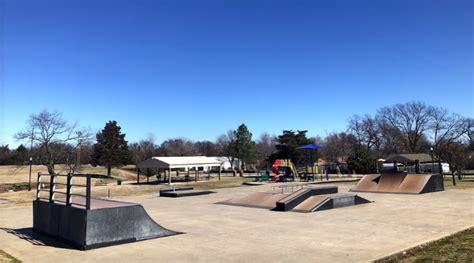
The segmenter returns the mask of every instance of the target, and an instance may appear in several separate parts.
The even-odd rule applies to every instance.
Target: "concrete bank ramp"
[[[63,203],[38,200],[33,201],[33,231],[50,236],[83,250],[113,245],[180,234],[178,232],[172,231],[165,228],[156,223],[148,214],[140,204],[107,200],[95,199],[91,198],[91,209],[87,210],[83,208],[75,206],[67,206]]]
[[[354,194],[343,194],[337,193],[339,194],[321,195],[312,196],[307,199],[292,209],[292,211],[299,212],[313,212],[342,207],[355,205],[367,203],[370,203],[370,201]]]
[[[443,175],[419,174],[395,173],[383,173],[378,175],[365,175],[356,186],[350,190],[354,192],[369,192],[392,193],[417,194],[439,191],[444,191]]]
[[[256,192],[249,195],[240,198],[236,198],[220,202],[217,204],[223,204],[240,206],[261,208],[274,209],[276,206],[276,202],[290,195],[289,193],[262,192]]]
[[[264,208],[279,211],[313,212],[318,211],[346,206],[367,203],[371,202],[354,194],[338,194],[338,188],[335,186],[324,186],[322,187],[308,187],[299,189],[291,193],[273,192],[256,192],[243,197],[228,200],[217,203],[219,204],[236,205],[238,206]]]

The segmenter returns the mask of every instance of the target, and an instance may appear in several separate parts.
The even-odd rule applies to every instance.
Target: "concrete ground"
[[[275,212],[263,209],[223,205],[213,203],[259,191],[270,190],[270,185],[220,189],[212,195],[177,198],[162,198],[151,196],[129,197],[125,200],[141,203],[152,217],[161,225],[172,230],[185,232],[185,234],[86,251],[81,251],[69,248],[51,239],[43,238],[31,233],[32,221],[32,207],[13,207],[0,209],[0,249],[25,262],[134,262],[138,261],[217,262],[286,262],[290,261],[309,262],[365,262],[385,256],[422,243],[437,239],[474,225],[474,193],[470,190],[456,190],[418,195],[359,193],[359,195],[375,202],[372,203],[306,214],[293,212]],[[351,184],[341,184],[339,190],[344,193]]]

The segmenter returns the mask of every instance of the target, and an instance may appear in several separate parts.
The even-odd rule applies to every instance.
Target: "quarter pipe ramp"
[[[443,175],[419,174],[393,173],[383,173],[378,175],[365,175],[356,186],[350,190],[354,192],[369,192],[392,193],[413,194],[417,194],[440,191],[444,191]]]

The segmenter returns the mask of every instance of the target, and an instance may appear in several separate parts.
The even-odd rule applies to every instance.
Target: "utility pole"
[[[32,166],[32,160],[33,162],[32,153],[32,149],[34,134],[34,128],[32,128],[30,144],[30,149],[29,166],[29,178],[28,191],[31,191],[31,182]]]

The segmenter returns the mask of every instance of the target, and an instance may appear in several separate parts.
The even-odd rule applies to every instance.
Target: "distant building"
[[[210,158],[214,158],[222,163],[221,168],[223,170],[232,170],[232,167],[234,170],[238,170],[241,164],[240,160],[236,158],[234,158],[233,163],[232,165],[231,162],[229,158],[227,157],[217,156],[219,157],[208,157]]]
[[[397,164],[398,170],[401,170],[409,172],[415,172],[416,168],[415,167],[418,160],[420,167],[420,172],[439,172],[439,166],[436,159],[435,161],[429,154],[421,153],[414,154],[392,154],[388,156],[385,160],[383,164],[382,171],[393,170],[394,168],[394,163],[396,160]],[[450,173],[450,168],[448,163],[441,163],[443,173]]]
[[[421,163],[433,162],[432,161],[432,157],[428,154],[420,153],[416,153],[418,154],[392,154],[388,156],[385,160],[385,162],[389,162],[393,163],[395,161],[408,165],[414,165],[417,160]]]

